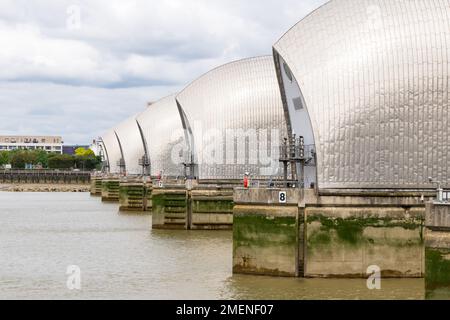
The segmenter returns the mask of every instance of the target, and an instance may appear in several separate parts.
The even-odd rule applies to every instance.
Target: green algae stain
[[[331,218],[320,215],[312,215],[307,218],[307,222],[309,225],[317,222],[320,224],[320,230],[312,233],[308,238],[308,242],[309,246],[322,245],[330,244],[332,241],[332,236],[334,232],[340,241],[353,246],[357,246],[367,242],[373,244],[373,240],[364,238],[364,230],[369,227],[376,228],[402,228],[406,230],[418,230],[420,238],[419,242],[423,244],[423,227],[424,221],[419,219],[408,221],[394,220],[389,218],[369,217],[352,217],[347,219],[339,218]]]
[[[263,215],[251,214],[238,216],[234,217],[233,235],[235,248],[241,246],[249,246],[260,247],[277,246],[296,247],[298,234],[297,229],[297,222],[295,217],[267,217]]]
[[[186,213],[186,199],[185,195],[160,194],[155,194],[157,195],[152,195],[152,204],[154,212],[162,214],[163,213]]]
[[[328,245],[332,242],[332,238],[330,234],[331,233],[323,232],[315,232],[313,235],[312,234],[308,240],[308,243],[318,245]]]
[[[196,200],[194,201],[193,202],[193,212],[196,213],[233,213],[233,209],[234,205],[233,201],[229,200]]]
[[[441,249],[436,249],[426,248],[426,284],[427,290],[432,290],[437,288],[446,287],[450,290],[450,249],[443,250]]]
[[[310,216],[307,220],[308,224],[315,222],[320,222],[321,225],[320,230],[317,234],[312,236],[308,241],[309,244],[327,244],[331,242],[331,232],[334,231],[336,232],[340,240],[353,245],[357,245],[361,241],[363,237],[363,233],[364,229],[367,225],[367,221],[363,221],[362,219],[341,219],[343,218],[332,219],[319,215],[315,216]]]

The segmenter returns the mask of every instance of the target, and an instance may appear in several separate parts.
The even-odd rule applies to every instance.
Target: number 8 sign
[[[279,203],[287,203],[287,193],[283,191],[279,193]]]

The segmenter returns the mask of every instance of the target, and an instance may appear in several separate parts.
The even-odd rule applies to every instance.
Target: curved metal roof
[[[449,110],[450,0],[332,0],[311,14],[292,28],[274,46],[275,58],[284,101],[285,110],[289,111],[289,125],[292,130],[301,130],[291,102],[294,97],[290,91],[287,74],[291,73],[292,82],[297,82],[300,89],[297,96],[303,103],[309,115],[318,157],[317,175],[319,188],[429,188],[428,177],[450,184],[450,115]]]
[[[184,133],[180,117],[175,100],[175,95],[171,95],[151,104],[147,109],[136,118],[138,123],[141,128],[151,165],[151,175],[154,176],[162,175],[172,177],[182,176],[184,171],[182,153],[185,147],[184,137]]]
[[[119,144],[114,129],[111,129],[102,136],[102,140],[106,155],[109,167],[109,173],[114,174],[120,174],[120,168],[117,163],[121,160],[121,152]]]
[[[193,131],[191,137],[195,161],[198,166],[198,175],[201,180],[216,180],[241,179],[246,171],[257,177],[265,177],[282,173],[276,171],[279,167],[279,146],[281,141],[287,134],[283,108],[272,56],[264,56],[236,61],[217,68],[204,75],[192,83],[178,95],[176,99],[185,124],[185,129]],[[251,142],[246,152],[245,141],[246,136]]]
[[[123,158],[124,160],[126,173],[130,175],[138,175],[143,173],[143,169],[139,162],[145,154],[141,136],[136,120],[136,114],[120,124],[115,128],[115,132],[120,143],[119,147],[123,153]]]

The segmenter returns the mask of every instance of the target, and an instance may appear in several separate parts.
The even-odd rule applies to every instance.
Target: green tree
[[[48,161],[48,167],[51,169],[69,169],[74,167],[75,165],[75,159],[73,156],[67,155],[54,154],[49,156]]]
[[[95,156],[95,154],[91,149],[79,148],[75,150],[75,163],[77,168],[83,170],[92,170],[96,169],[101,161],[100,157]]]
[[[14,169],[25,169],[26,164],[30,164],[34,165],[37,164],[37,155],[35,151],[23,150],[12,150],[10,154],[10,160],[11,164]]]
[[[0,166],[7,165],[5,164],[10,164],[10,153],[7,151],[0,151]]]
[[[14,169],[24,169],[26,164],[36,165],[41,164],[44,169],[48,166],[48,159],[49,155],[45,151],[41,150],[13,150],[8,152],[7,156],[3,155],[5,161],[8,157],[8,163],[10,163]]]
[[[36,165],[40,164],[43,168],[58,169],[67,169],[76,168],[84,170],[94,170],[101,164],[101,158],[96,156],[91,149],[78,148],[75,156],[56,154],[49,154],[43,150],[22,150],[0,151],[0,166],[7,164],[11,164],[14,169],[25,169],[26,164]]]
[[[76,156],[75,158],[76,166],[78,169],[85,170],[92,170],[96,169],[101,162],[101,158],[94,155],[90,155],[88,156]]]
[[[86,149],[81,147],[75,150],[75,154],[76,156],[87,157],[95,157],[95,156],[94,152],[90,149]]]
[[[34,152],[36,156],[36,164],[41,164],[43,168],[47,168],[48,166],[48,164],[49,154],[43,150],[36,150]]]

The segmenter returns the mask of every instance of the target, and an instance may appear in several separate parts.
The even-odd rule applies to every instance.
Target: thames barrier
[[[103,201],[120,202],[120,210],[152,214],[152,229],[193,230],[233,230],[233,273],[240,274],[317,278],[365,278],[369,269],[376,267],[383,278],[425,278],[428,296],[443,288],[449,290],[450,215],[449,72],[449,1],[429,1],[333,0],[313,12],[293,27],[273,45],[272,55],[248,58],[228,63],[211,70],[176,93],[149,104],[143,112],[128,119],[102,136],[103,172],[92,177],[92,195],[101,196]],[[367,5],[376,5],[377,23],[367,23]]]

